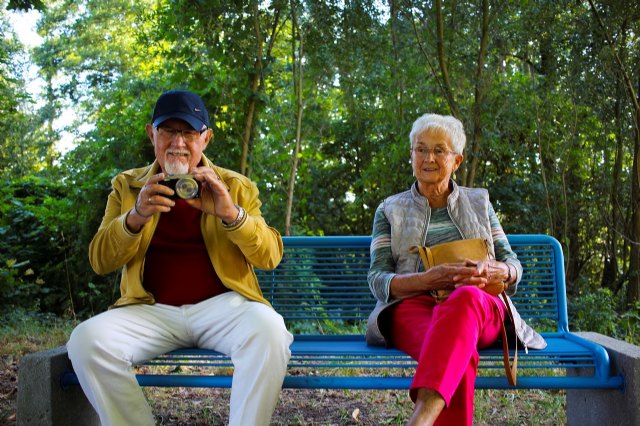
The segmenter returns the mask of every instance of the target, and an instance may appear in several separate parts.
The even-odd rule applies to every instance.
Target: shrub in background
[[[609,288],[599,288],[590,292],[586,292],[569,299],[568,311],[569,310],[570,329],[576,331],[591,331],[596,332],[635,344],[640,344],[640,302],[629,307],[625,306],[622,296],[625,292],[620,292],[620,296],[615,295]]]

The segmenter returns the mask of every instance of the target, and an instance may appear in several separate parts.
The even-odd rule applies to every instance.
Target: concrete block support
[[[65,347],[60,347],[52,350],[30,354],[23,357],[19,369],[19,381],[17,403],[17,426],[55,426],[80,425],[87,426],[100,425],[99,418],[86,398],[80,386],[74,386],[67,390],[62,390],[59,381],[61,373],[72,368]]]
[[[567,421],[568,426],[611,425],[619,425],[640,426],[640,347],[593,332],[578,332],[579,335],[604,347],[607,351],[611,360],[612,373],[621,373],[624,379],[624,390],[568,390],[566,399]],[[568,374],[579,376],[587,373],[573,368]]]

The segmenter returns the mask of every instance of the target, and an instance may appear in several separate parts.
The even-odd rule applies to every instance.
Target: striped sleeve
[[[368,273],[368,282],[370,289],[375,297],[382,302],[388,302],[390,282],[395,275],[395,264],[391,250],[391,230],[390,225],[384,213],[384,205],[382,202],[375,212],[372,235],[371,252],[371,260],[370,269]]]
[[[510,264],[515,267],[516,273],[516,279],[506,292],[512,295],[516,292],[518,284],[522,277],[522,266],[516,255],[513,251],[508,241],[507,237],[491,204],[489,206],[489,216],[492,235],[494,246],[496,260]]]

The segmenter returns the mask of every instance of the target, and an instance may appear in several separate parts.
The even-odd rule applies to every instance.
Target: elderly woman
[[[506,308],[500,298],[482,290],[486,286],[504,283],[507,293],[513,294],[522,275],[522,267],[510,246],[490,202],[487,190],[461,187],[450,178],[462,163],[466,139],[461,122],[454,117],[426,114],[416,120],[410,133],[412,168],[416,181],[409,190],[389,197],[382,202],[375,213],[371,251],[371,267],[367,280],[379,304],[370,319],[366,337],[370,344],[386,344],[404,351],[418,362],[409,395],[416,404],[409,425],[471,425],[473,418],[474,386],[479,358],[478,349],[493,345],[499,337]],[[487,242],[490,260],[473,261],[435,266],[425,271],[415,246],[431,246],[456,240],[482,238]],[[510,303],[519,340],[527,348],[544,348],[546,344],[540,335],[525,324]],[[437,290],[450,290],[450,295],[441,303],[435,296]]]

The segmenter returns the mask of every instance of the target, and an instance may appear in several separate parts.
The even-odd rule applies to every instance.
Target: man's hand
[[[174,191],[166,186],[159,184],[165,177],[164,172],[153,176],[147,181],[140,191],[136,200],[134,207],[130,211],[127,217],[126,222],[128,229],[135,233],[139,232],[142,227],[151,220],[152,215],[159,212],[169,212],[176,203],[168,197],[173,195]]]
[[[207,214],[213,215],[221,218],[224,223],[232,223],[238,217],[239,211],[232,199],[225,184],[219,177],[211,167],[198,167],[190,171],[195,179],[201,182],[201,191],[200,198],[191,199],[185,200],[189,205],[202,211]]]

